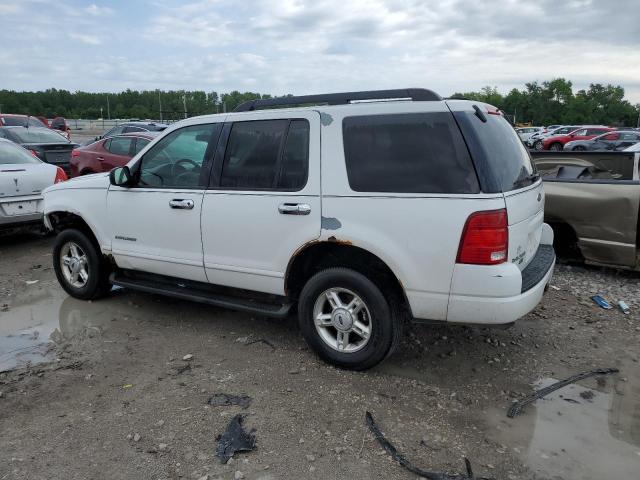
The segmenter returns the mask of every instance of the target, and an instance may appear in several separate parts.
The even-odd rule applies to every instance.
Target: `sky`
[[[305,94],[385,88],[425,87],[447,96],[455,92],[475,91],[486,85],[495,86],[504,94],[514,87],[523,89],[526,82],[563,77],[573,81],[575,91],[592,83],[610,83],[623,86],[628,100],[640,104],[640,9],[636,0],[510,0],[494,1],[472,0],[190,0],[115,0],[107,2],[72,0],[0,0],[0,89],[39,90],[50,88],[99,92],[129,89],[180,89],[225,92],[236,90],[275,94]]]

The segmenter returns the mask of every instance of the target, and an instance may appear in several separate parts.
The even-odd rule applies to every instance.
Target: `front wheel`
[[[53,255],[54,270],[59,283],[68,294],[76,298],[87,300],[99,298],[110,292],[111,286],[108,280],[109,269],[98,248],[84,232],[74,229],[67,229],[58,234],[54,244]]]
[[[345,268],[333,268],[319,272],[308,281],[301,292],[298,309],[300,327],[306,341],[322,359],[339,367],[356,370],[363,370],[373,367],[393,352],[401,336],[401,320],[395,315],[387,300],[378,287],[365,276],[353,270]]]
[[[543,150],[543,144],[542,140],[537,140],[534,144],[534,149],[537,150]]]
[[[574,151],[584,151],[587,149],[583,146],[579,146],[581,145],[575,147],[571,150]]]

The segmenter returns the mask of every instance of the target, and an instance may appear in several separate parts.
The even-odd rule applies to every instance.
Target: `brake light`
[[[498,108],[491,106],[487,106],[486,109],[488,114],[494,115],[498,115],[498,116],[502,115],[502,113]]]
[[[457,263],[484,265],[493,265],[505,262],[507,258],[508,246],[508,228],[507,213],[505,209],[476,212],[468,217],[462,234],[457,257]]]
[[[28,151],[34,156],[34,157],[39,158],[37,152],[34,150],[29,149]]]
[[[68,178],[66,174],[62,168],[61,167],[57,167],[54,183],[55,184],[68,180]]]
[[[80,152],[79,151],[74,149],[73,151],[72,149],[71,156],[73,158],[78,157],[80,156]]]

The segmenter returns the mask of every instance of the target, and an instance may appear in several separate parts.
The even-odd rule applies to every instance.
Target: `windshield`
[[[18,128],[10,130],[18,139],[19,143],[69,143],[64,137],[54,131],[43,128]]]
[[[15,164],[37,164],[42,162],[26,151],[25,149],[7,141],[0,141],[0,165]]]
[[[539,177],[536,172],[529,153],[521,141],[514,129],[502,115],[486,114],[484,123],[474,112],[454,112],[475,162],[479,175],[483,180],[482,190],[487,193],[505,192],[528,186],[535,182]]]

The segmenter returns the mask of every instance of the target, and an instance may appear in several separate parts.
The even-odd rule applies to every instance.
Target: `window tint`
[[[123,137],[113,137],[110,141],[109,145],[104,147],[111,152],[110,153],[117,155],[126,156],[130,156],[130,150],[133,138]]]
[[[281,162],[278,170],[276,188],[286,190],[301,190],[305,185],[307,180],[308,164],[309,142],[309,123],[305,120],[293,120],[290,124],[286,139]]]
[[[118,135],[122,133],[123,133],[124,127],[122,126],[117,126],[115,127],[114,127],[108,131],[102,136],[107,137]]]
[[[25,126],[27,125],[27,121],[26,117],[2,117],[2,124],[5,126]]]
[[[134,155],[138,153],[149,143],[150,143],[150,140],[142,138],[137,138],[135,148]]]
[[[37,164],[42,162],[30,154],[23,148],[11,143],[4,141],[0,141],[0,165],[15,164]]]
[[[512,127],[502,115],[485,114],[486,122],[484,122],[473,113],[469,112],[456,112],[455,116],[461,128],[481,177],[483,191],[487,193],[505,192],[525,187],[535,182],[538,178],[529,153],[522,143]]]
[[[599,135],[606,132],[604,131],[606,130],[601,129],[587,129],[587,135]]]
[[[231,130],[225,153],[222,170],[220,186],[224,188],[267,189],[277,188],[278,172],[279,172],[278,163],[281,152],[281,147],[289,122],[288,120],[261,120],[235,123]]]
[[[38,127],[47,128],[47,127],[43,122],[38,119],[34,117],[29,117],[28,122],[29,126],[32,127]]]
[[[204,124],[185,127],[172,132],[157,143],[142,157],[139,175],[140,181],[140,186],[157,187],[170,187],[195,188],[200,185],[200,175],[209,143],[220,132],[221,124]]]
[[[576,136],[583,136],[587,135],[587,129],[580,129],[582,130],[577,130],[573,132],[572,133]]]
[[[345,159],[349,183],[353,191],[372,192],[425,193],[474,193],[480,191],[477,178],[465,144],[451,113],[432,113],[400,114],[348,117],[343,120],[343,132]],[[517,142],[521,144],[516,132],[512,130]]]
[[[55,131],[45,128],[16,128],[12,130],[12,134],[15,135],[20,143],[69,143],[66,138],[65,138]]]

